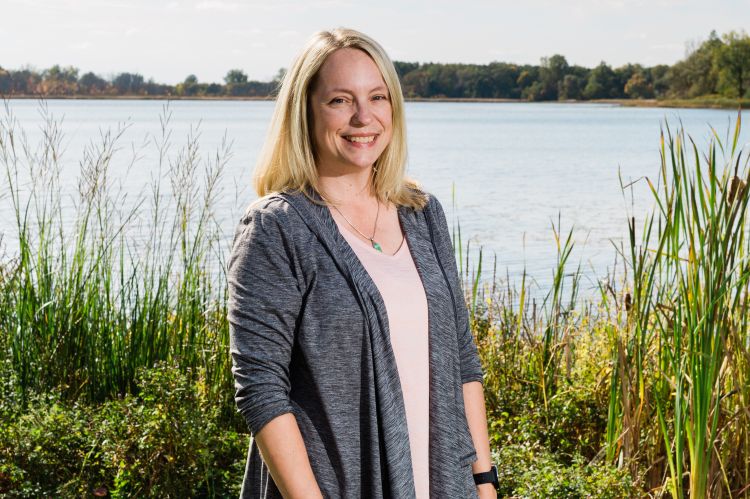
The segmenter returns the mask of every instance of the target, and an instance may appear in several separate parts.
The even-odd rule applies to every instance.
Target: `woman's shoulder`
[[[245,209],[236,226],[232,246],[233,253],[247,251],[250,247],[255,255],[264,253],[276,256],[290,252],[297,246],[294,242],[302,231],[302,221],[300,217],[287,200],[275,193],[272,193],[253,200]]]
[[[427,191],[422,191],[425,197],[424,207],[422,209],[426,214],[425,221],[429,226],[437,227],[438,231],[447,233],[448,229],[446,214],[442,204],[436,195]]]
[[[409,189],[415,199],[421,199],[421,203],[424,205],[420,208],[423,210],[426,209],[432,212],[443,212],[442,206],[438,198],[431,192],[420,187],[409,186]]]
[[[286,198],[277,192],[273,192],[253,200],[245,209],[239,223],[245,224],[255,219],[260,218],[279,221],[285,223],[289,222],[295,211]]]
[[[296,239],[296,235],[301,229],[301,219],[294,209],[290,206],[289,202],[275,192],[256,199],[249,203],[240,217],[235,229],[234,244],[243,240],[249,243],[258,244],[269,246],[283,245],[287,242]]]
[[[423,188],[420,184],[415,181],[409,181],[404,185],[399,197],[397,204],[416,211],[421,211],[429,206],[431,207],[436,200],[435,196],[431,193]]]

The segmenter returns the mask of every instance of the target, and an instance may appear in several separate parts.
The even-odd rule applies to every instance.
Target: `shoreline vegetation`
[[[214,215],[218,182],[232,149],[226,144],[204,155],[195,131],[180,149],[172,149],[169,101],[163,106],[162,129],[148,143],[155,149],[153,185],[131,200],[112,183],[108,170],[113,157],[129,154],[118,144],[123,128],[102,132],[81,157],[78,194],[71,196],[60,189],[62,128],[42,102],[43,133],[39,144],[31,144],[7,103],[0,124],[0,199],[11,204],[12,234],[18,252],[0,255],[0,497],[238,497],[250,436],[235,406],[226,310],[226,257],[228,251]],[[663,123],[653,176],[621,187],[624,192],[642,188],[653,195],[653,210],[637,217],[627,213],[629,240],[612,250],[617,262],[613,275],[601,276],[598,295],[584,301],[578,298],[582,263],[575,263],[575,235],[556,221],[550,252],[557,255],[549,291],[539,300],[530,275],[512,282],[463,242],[460,224],[453,222],[453,242],[471,325],[485,373],[484,388],[492,453],[500,472],[500,497],[577,499],[582,498],[750,499],[750,208],[748,151],[739,146],[741,112],[728,131],[704,130],[711,141],[701,149],[686,131]],[[61,203],[73,203],[76,216],[63,219]],[[133,161],[143,161],[143,151],[133,151]]]
[[[571,64],[560,54],[542,58],[538,65],[493,62],[486,64],[431,63],[394,61],[404,96],[411,101],[464,102],[599,102],[628,106],[651,107],[697,107],[738,109],[750,107],[750,37],[743,31],[731,31],[720,36],[713,30],[705,41],[691,45],[685,58],[672,65],[644,66],[640,64],[627,64],[613,68],[604,61],[592,68]],[[270,81],[251,81],[243,69],[230,69],[221,82],[201,82],[195,74],[190,74],[181,82],[173,85],[160,83],[136,73],[123,72],[104,78],[92,72],[80,75],[77,67],[55,65],[40,71],[29,67],[13,70],[0,68],[0,96],[7,98],[77,98],[158,99],[265,100],[273,98],[285,73],[282,67]]]

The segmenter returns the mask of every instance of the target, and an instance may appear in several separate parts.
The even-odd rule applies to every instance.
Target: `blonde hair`
[[[381,46],[367,35],[351,29],[339,28],[331,31],[320,31],[312,37],[286,73],[281,84],[268,134],[254,171],[253,183],[258,196],[263,197],[274,192],[287,191],[300,191],[313,201],[306,191],[309,187],[317,192],[325,202],[330,202],[319,189],[318,175],[313,148],[308,98],[315,78],[326,59],[335,51],[342,48],[355,48],[366,52],[376,64],[389,91],[392,110],[392,139],[375,163],[371,177],[375,193],[379,200],[422,210],[427,199],[418,182],[405,175],[407,154],[404,101],[398,76],[392,62]]]

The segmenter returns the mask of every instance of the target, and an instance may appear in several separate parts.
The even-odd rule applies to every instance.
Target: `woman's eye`
[[[377,95],[373,97],[373,99],[378,100],[385,100],[388,98],[384,95]]]
[[[333,104],[340,104],[345,102],[344,98],[335,98],[331,100],[332,105]]]

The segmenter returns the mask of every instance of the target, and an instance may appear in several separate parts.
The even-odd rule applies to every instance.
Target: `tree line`
[[[711,96],[731,98],[750,98],[750,37],[744,32],[731,31],[720,36],[713,30],[707,40],[690,48],[685,58],[672,65],[643,66],[639,64],[628,64],[614,68],[604,62],[593,68],[570,65],[564,56],[557,54],[542,59],[539,65],[521,65],[494,61],[485,65],[394,62],[406,98],[470,98],[522,99],[532,101],[609,99],[692,98]],[[107,80],[91,71],[79,76],[79,68],[54,66],[40,72],[28,68],[13,71],[0,68],[0,95],[95,96],[257,97],[273,97],[285,72],[282,68],[270,82],[251,81],[242,69],[230,69],[221,83],[200,82],[193,73],[176,85],[161,84],[136,73],[120,73]]]

